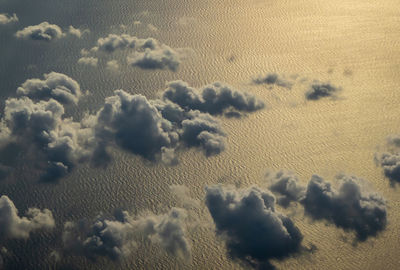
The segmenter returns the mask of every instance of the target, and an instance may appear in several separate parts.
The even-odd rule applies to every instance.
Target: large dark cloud
[[[329,83],[315,82],[314,82],[310,85],[310,89],[305,94],[306,99],[311,100],[318,100],[325,97],[330,97],[334,96],[337,92],[341,90],[341,88],[335,86]]]
[[[142,216],[137,218],[131,217],[127,211],[118,211],[111,220],[101,216],[97,217],[93,222],[82,220],[77,223],[71,222],[65,223],[64,227],[63,240],[65,252],[80,256],[85,256],[93,261],[100,256],[105,256],[115,260],[123,258],[130,255],[132,251],[136,249],[139,241],[143,238],[150,240],[159,244],[169,253],[173,255],[190,256],[190,246],[185,236],[185,223],[186,213],[184,209],[173,208],[167,214]]]
[[[50,210],[46,209],[41,210],[37,208],[29,208],[26,213],[26,216],[20,217],[18,214],[18,210],[15,206],[13,202],[5,195],[0,197],[0,241],[9,238],[27,239],[29,237],[30,233],[39,230],[49,230],[55,228],[55,222],[52,214]]]
[[[36,101],[41,100],[47,100],[51,98],[56,100],[61,103],[65,104],[74,103],[76,104],[81,96],[81,92],[79,84],[73,79],[64,74],[53,72],[48,74],[44,74],[44,80],[38,79],[36,78],[25,81],[17,90],[17,94],[20,96],[26,96]]]
[[[15,22],[18,22],[19,20],[16,14],[14,13],[13,15],[9,15],[4,13],[0,13],[0,25],[3,25]]]
[[[290,81],[275,73],[269,73],[264,76],[260,76],[254,79],[253,80],[254,83],[257,84],[276,85],[290,89],[291,89],[294,83],[291,81]]]
[[[65,32],[61,29],[61,27],[55,24],[50,24],[47,20],[37,25],[28,26],[23,29],[16,32],[15,37],[22,39],[26,39],[46,41],[51,41],[57,39],[63,38],[68,34],[76,36],[80,38],[82,34],[80,30],[70,26],[69,31]]]
[[[198,110],[202,112],[206,112],[212,114],[221,114],[228,109],[232,109],[238,111],[253,112],[264,108],[264,103],[251,94],[233,89],[230,87],[217,82],[199,89],[191,88],[186,82],[180,81],[169,82],[167,89],[163,93],[163,98],[171,101],[177,104],[187,110]]]
[[[330,183],[318,176],[314,175],[308,184],[305,197],[302,202],[308,215],[317,220],[324,219],[332,222],[337,226],[347,230],[353,230],[357,233],[357,238],[362,241],[366,240],[368,237],[378,235],[376,234],[386,228],[387,216],[386,203],[383,197],[376,193],[368,190],[364,185],[365,184],[362,180],[352,176],[342,176],[338,179],[339,183],[338,189],[333,188]]]
[[[295,252],[299,251],[303,237],[300,231],[288,217],[275,210],[275,197],[267,190],[262,190],[256,187],[241,190],[220,186],[206,187],[206,204],[216,225],[217,233],[225,239],[227,247],[231,256],[249,263],[258,267],[272,267],[269,262],[270,259],[282,259]]]

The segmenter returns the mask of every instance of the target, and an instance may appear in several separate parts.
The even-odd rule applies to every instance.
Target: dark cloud
[[[331,97],[335,95],[341,88],[335,86],[329,83],[315,82],[314,82],[310,85],[310,89],[305,94],[306,99],[311,100],[318,100],[325,97]]]
[[[155,106],[153,106],[143,95],[132,95],[122,90],[116,90],[114,96],[106,98],[104,107],[97,113],[96,136],[103,146],[108,142],[114,142],[120,147],[135,154],[137,154],[149,160],[155,160],[158,154],[160,154],[163,147],[169,148],[175,146],[179,139],[179,135],[168,120],[164,119]]]
[[[29,208],[26,213],[25,216],[21,217],[18,215],[18,211],[13,202],[6,196],[4,195],[0,197],[0,240],[10,238],[14,238],[25,239],[29,238],[30,233],[39,230],[49,230],[55,228],[55,222],[52,214],[50,210],[46,209],[42,210],[35,208]]]
[[[65,252],[80,256],[85,256],[93,261],[100,256],[105,256],[115,260],[123,258],[130,255],[132,251],[136,249],[141,238],[148,239],[159,244],[169,253],[173,255],[190,256],[190,246],[185,236],[185,228],[184,221],[186,217],[186,213],[184,209],[172,208],[169,213],[162,215],[151,215],[135,218],[131,216],[125,211],[119,211],[115,214],[113,219],[107,219],[101,216],[97,217],[93,222],[82,220],[77,223],[71,222],[65,223],[64,227],[63,240]]]
[[[269,263],[269,259],[282,259],[295,252],[299,251],[303,237],[299,230],[289,218],[275,210],[275,197],[267,190],[262,190],[256,187],[241,190],[220,186],[206,187],[206,204],[216,225],[217,233],[225,239],[229,253],[234,258],[240,259],[253,265],[259,267],[272,267]]]
[[[290,89],[291,89],[294,83],[286,79],[275,73],[269,73],[264,76],[260,76],[252,80],[255,84],[259,84],[276,85],[283,87]]]
[[[76,104],[81,96],[81,92],[79,84],[73,79],[64,74],[53,72],[48,74],[44,74],[44,80],[38,79],[36,78],[25,81],[17,90],[17,94],[20,96],[26,96],[35,101],[42,100],[54,99],[63,104],[74,103]]]
[[[202,112],[206,112],[212,114],[222,114],[225,110],[232,109],[238,111],[253,112],[264,108],[264,103],[256,98],[256,97],[248,93],[235,90],[230,87],[217,82],[200,89],[196,89],[189,86],[186,82],[180,81],[169,82],[167,89],[163,93],[163,98],[171,101],[177,104],[187,110],[198,110]]]
[[[346,230],[353,230],[357,233],[357,238],[362,241],[366,240],[368,237],[377,235],[377,233],[385,229],[387,221],[386,203],[383,197],[376,193],[369,191],[364,185],[364,181],[352,176],[342,176],[338,179],[339,183],[338,189],[334,189],[331,185],[319,176],[314,175],[308,184],[304,200],[302,202],[308,215],[315,219],[325,219]]]
[[[21,30],[16,32],[15,37],[22,39],[26,39],[46,41],[50,41],[62,38],[69,34],[79,37],[81,37],[82,34],[80,30],[75,28],[71,25],[68,32],[64,32],[58,25],[54,24],[50,24],[50,23],[46,21],[36,25],[28,26]]]
[[[222,130],[218,121],[214,118],[208,114],[201,113],[197,111],[193,111],[195,112],[190,113],[189,119],[182,120],[182,126],[181,137],[184,143],[189,146],[200,146],[204,149],[207,156],[214,155],[221,153],[225,148],[225,134]]]
[[[0,13],[0,25],[3,25],[15,22],[18,22],[19,20],[16,14],[14,13],[13,15],[9,15],[4,13]]]
[[[271,191],[278,194],[277,203],[285,207],[289,206],[291,202],[300,200],[304,197],[305,193],[305,187],[300,184],[299,180],[296,175],[291,172],[285,171],[280,171],[276,173],[272,172],[268,172],[265,177]]]

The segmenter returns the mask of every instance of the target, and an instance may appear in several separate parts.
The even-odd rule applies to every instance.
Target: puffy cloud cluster
[[[230,255],[234,258],[240,259],[253,265],[261,268],[270,266],[269,259],[282,259],[300,250],[302,239],[302,234],[294,224],[290,218],[276,211],[275,206],[275,197],[267,190],[262,190],[256,187],[252,187],[247,189],[237,190],[233,188],[220,186],[206,187],[206,204],[216,225],[217,233],[225,239]]]
[[[168,69],[174,71],[176,71],[185,55],[182,49],[174,49],[160,42],[153,38],[142,39],[137,37],[126,34],[117,35],[115,34],[111,34],[106,37],[98,39],[97,45],[89,51],[94,52],[101,51],[111,53],[120,50],[129,49],[133,51],[132,54],[127,57],[127,63],[132,66],[136,66],[143,69]]]
[[[16,14],[14,13],[12,16],[4,13],[0,13],[0,25],[3,25],[15,22],[18,22],[19,20]]]
[[[79,37],[81,37],[82,34],[80,30],[75,28],[71,26],[70,27],[68,32],[64,32],[58,25],[54,24],[50,24],[50,23],[46,21],[36,25],[28,26],[21,30],[16,32],[15,36],[18,38],[23,39],[40,40],[45,41],[49,41],[62,38],[69,34]]]
[[[73,79],[61,73],[52,72],[44,75],[44,80],[38,79],[36,78],[25,81],[17,90],[17,94],[20,96],[26,96],[35,101],[42,100],[46,100],[53,99],[63,104],[75,103],[76,104],[81,96],[81,92],[79,84]]]
[[[4,195],[0,197],[0,240],[11,238],[25,239],[29,238],[30,233],[39,230],[49,230],[55,228],[55,222],[52,214],[50,210],[46,209],[41,210],[37,208],[29,208],[26,213],[26,216],[22,217],[18,216],[18,211],[13,202],[6,196]]]
[[[269,73],[264,76],[260,76],[254,79],[253,78],[253,83],[258,84],[276,85],[290,89],[291,89],[294,83],[286,79],[275,73]]]
[[[298,177],[294,174],[290,172],[286,171],[280,171],[276,173],[270,172],[266,173],[266,180],[269,185],[269,189],[273,192],[277,194],[277,203],[285,207],[289,206],[292,201],[299,201],[304,197],[305,193],[305,187],[300,184]]]
[[[63,74],[53,72],[44,76],[44,80],[36,79],[31,79],[24,82],[17,90],[17,94],[21,97],[7,99],[5,103],[4,113],[0,123],[0,135],[2,148],[13,142],[16,142],[24,147],[29,154],[29,148],[35,152],[35,162],[41,162],[46,168],[43,177],[44,180],[52,180],[63,176],[73,168],[76,162],[88,159],[92,155],[93,141],[93,129],[83,121],[79,122],[75,122],[70,118],[65,117],[65,109],[63,104],[77,103],[81,95],[80,86],[76,81]]]
[[[328,83],[315,82],[310,85],[310,89],[307,91],[305,95],[306,99],[311,100],[318,100],[325,97],[330,97],[334,96],[337,92],[341,90],[341,88],[335,86],[329,83]]]
[[[278,202],[284,206],[288,206],[291,201],[298,201],[304,206],[306,214],[312,218],[318,220],[324,219],[335,224],[338,227],[348,230],[352,230],[356,232],[358,240],[365,241],[368,237],[377,235],[378,232],[385,229],[387,221],[386,202],[384,198],[375,192],[369,190],[366,185],[365,181],[354,176],[340,175],[337,180],[338,186],[336,190],[330,183],[317,175],[313,175],[306,187],[301,185],[297,177],[291,173],[282,171],[275,174],[271,172],[267,177],[271,191],[278,194]]]
[[[198,108],[183,107],[166,98],[150,100],[141,95],[130,94],[122,90],[116,90],[113,96],[106,98],[104,104],[96,114],[87,114],[79,123],[65,116],[65,104],[76,104],[82,95],[78,83],[64,74],[53,72],[44,76],[44,80],[38,79],[30,79],[23,83],[17,90],[18,98],[10,98],[6,100],[3,118],[0,122],[0,144],[4,146],[11,142],[17,142],[27,148],[32,149],[37,153],[36,162],[42,162],[42,166],[46,167],[43,179],[47,180],[58,179],[71,171],[77,163],[91,160],[96,165],[105,165],[112,159],[108,152],[108,147],[115,147],[132,153],[152,162],[161,161],[172,166],[177,163],[176,153],[180,150],[193,147],[203,150],[206,156],[217,155],[225,149],[225,135],[219,121],[207,111],[220,112],[231,107],[237,110],[253,111],[260,102],[253,96],[226,88],[226,90],[216,90],[221,97],[217,97],[214,102],[206,98],[205,105]],[[217,106],[223,106],[218,111]],[[167,89],[165,93],[171,90]]]
[[[308,184],[304,200],[302,202],[308,215],[315,219],[325,219],[332,222],[337,226],[347,230],[353,230],[357,233],[357,238],[362,241],[367,239],[370,236],[374,236],[386,227],[387,219],[386,201],[379,194],[367,190],[363,185],[363,180],[350,176],[343,176],[338,179],[339,183],[338,189],[334,189],[331,185],[319,176],[314,175]]]
[[[151,215],[135,218],[131,216],[125,211],[120,211],[115,214],[114,218],[108,219],[100,216],[92,222],[82,220],[77,223],[71,222],[67,222],[64,226],[63,239],[64,247],[67,252],[94,260],[100,256],[105,256],[115,260],[123,258],[129,255],[137,246],[137,242],[142,238],[147,239],[160,244],[167,252],[173,255],[190,256],[190,246],[185,236],[185,223],[186,213],[184,209],[173,208],[167,214],[161,215]]]
[[[183,108],[188,110],[197,110],[215,115],[216,114],[221,114],[229,109],[238,111],[253,112],[264,108],[264,103],[256,98],[256,97],[245,92],[238,91],[218,82],[200,89],[196,89],[191,87],[186,83],[182,81],[169,82],[167,89],[163,93],[163,98],[177,104]]]

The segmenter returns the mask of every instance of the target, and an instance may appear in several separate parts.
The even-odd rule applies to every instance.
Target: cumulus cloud
[[[300,200],[304,197],[305,193],[305,187],[301,185],[298,178],[294,173],[287,171],[280,171],[275,173],[273,172],[268,172],[265,177],[267,182],[269,185],[269,189],[277,195],[277,203],[285,207],[289,206],[291,202]]]
[[[62,38],[69,34],[79,37],[81,37],[82,34],[80,30],[75,28],[71,25],[68,32],[64,32],[58,25],[54,24],[50,24],[50,23],[46,21],[36,25],[29,26],[21,30],[16,32],[15,36],[18,38],[23,39],[40,40],[45,41],[49,41]]]
[[[400,182],[400,136],[396,135],[392,135],[387,140],[387,151],[383,153],[377,153],[375,156],[376,160],[383,169],[383,171],[386,177],[389,178],[392,183],[396,183]]]
[[[98,63],[98,58],[92,57],[81,57],[78,61],[79,64],[95,67],[97,67]]]
[[[148,38],[144,39],[126,34],[117,35],[115,34],[111,34],[106,37],[98,39],[96,46],[91,49],[93,53],[101,51],[105,52],[112,53],[118,50],[129,50],[133,52],[126,58],[129,65],[138,67],[144,69],[168,69],[173,71],[177,70],[182,60],[185,56],[185,53],[183,49],[174,49],[160,42],[153,38]]]
[[[63,74],[53,72],[44,75],[44,79],[30,79],[23,83],[17,90],[18,98],[10,98],[6,100],[3,117],[0,122],[0,146],[4,147],[14,141],[36,153],[35,161],[40,163],[40,167],[45,169],[42,180],[52,180],[60,178],[68,173],[79,163],[91,160],[95,166],[104,166],[113,159],[108,153],[108,147],[115,147],[132,153],[152,162],[161,161],[166,164],[173,165],[178,164],[177,153],[188,148],[196,148],[203,151],[206,156],[219,155],[225,148],[225,134],[218,119],[211,115],[206,111],[221,112],[232,104],[231,109],[251,111],[261,107],[254,97],[237,91],[227,90],[217,90],[219,97],[214,102],[205,97],[204,105],[199,106],[200,111],[195,107],[182,107],[166,98],[150,100],[141,95],[130,94],[122,90],[116,90],[113,96],[106,98],[103,106],[94,114],[86,114],[79,122],[65,116],[65,109],[64,104],[77,103],[82,94],[78,83],[74,80]],[[229,91],[227,99],[224,92]],[[180,82],[189,88],[186,83]],[[217,108],[222,105],[222,109]]]
[[[3,25],[15,22],[18,22],[19,20],[16,14],[14,13],[13,15],[9,15],[4,13],[0,13],[0,25]]]
[[[36,101],[41,100],[48,100],[51,98],[63,104],[77,103],[81,96],[81,92],[79,84],[73,79],[64,74],[53,72],[48,74],[44,74],[44,80],[38,79],[36,78],[25,81],[17,90],[17,94],[20,96],[25,96],[31,99]]]
[[[18,210],[15,206],[13,202],[5,195],[0,197],[0,240],[11,238],[25,239],[29,238],[30,233],[39,230],[49,230],[55,228],[55,222],[52,214],[50,210],[46,209],[41,210],[37,208],[29,208],[26,213],[26,216],[20,217],[18,214]]]
[[[311,100],[318,100],[325,97],[330,97],[335,96],[336,93],[342,89],[329,83],[315,82],[310,85],[310,89],[307,91],[305,95],[306,99]]]
[[[136,248],[140,239],[144,238],[159,244],[169,253],[173,255],[190,256],[190,246],[185,236],[185,226],[184,221],[186,217],[185,209],[173,208],[167,214],[142,216],[137,218],[130,216],[128,212],[124,211],[118,211],[111,220],[101,216],[97,217],[93,222],[82,220],[77,223],[71,222],[66,222],[64,226],[63,240],[65,251],[80,256],[85,256],[93,261],[100,256],[105,256],[116,261],[130,255],[132,251]]]
[[[183,108],[191,110],[198,110],[202,112],[206,112],[212,114],[221,114],[228,109],[232,109],[238,111],[253,112],[264,108],[264,103],[251,94],[233,89],[229,86],[224,85],[218,82],[204,87],[205,88],[197,89],[191,87],[186,83],[182,81],[169,82],[167,89],[163,93],[163,98],[177,104]]]
[[[151,49],[147,48],[142,52],[135,52],[131,55],[127,57],[127,61],[129,65],[135,66],[139,67],[143,69],[169,69],[175,71],[178,69],[182,55],[177,51],[165,45],[161,45],[158,49]]]
[[[275,73],[269,73],[264,76],[260,76],[252,80],[255,84],[259,84],[276,85],[283,87],[290,89],[291,89],[294,83],[286,79]]]
[[[81,30],[77,28],[76,28],[71,25],[70,27],[69,25],[68,33],[72,35],[78,37],[76,38],[81,38],[85,33],[89,33],[91,31],[87,29],[83,30]]]
[[[230,187],[216,186],[206,187],[206,204],[216,225],[217,232],[225,241],[229,252],[232,257],[242,260],[260,268],[265,267],[272,267],[269,262],[270,259],[282,259],[300,250],[302,239],[302,234],[294,224],[290,218],[276,211],[275,206],[275,197],[267,190],[262,190],[256,187],[238,190]]]
[[[333,188],[329,182],[314,174],[307,186],[305,197],[302,202],[308,215],[315,219],[325,219],[346,230],[355,230],[358,240],[365,241],[368,237],[378,235],[376,234],[386,228],[387,218],[386,202],[383,197],[376,193],[368,190],[365,186],[364,181],[353,176],[349,176],[343,175],[338,179],[339,183],[338,189]]]

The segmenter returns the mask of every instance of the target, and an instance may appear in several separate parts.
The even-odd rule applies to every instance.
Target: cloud
[[[131,216],[125,211],[119,211],[114,215],[113,219],[107,219],[101,216],[97,217],[93,222],[82,220],[77,223],[71,222],[66,222],[64,226],[63,238],[64,248],[67,252],[80,256],[84,256],[92,260],[100,256],[105,256],[115,260],[121,259],[130,255],[132,251],[136,249],[139,241],[143,238],[159,244],[169,253],[173,255],[186,256],[190,256],[190,246],[185,236],[185,226],[184,221],[186,217],[185,209],[173,208],[167,214],[161,215],[151,215],[135,218]]]
[[[383,169],[385,176],[391,180],[392,184],[400,182],[400,135],[391,135],[387,140],[387,151],[383,153],[378,153],[374,156],[376,160]]]
[[[81,37],[82,34],[80,30],[75,28],[71,25],[68,32],[64,32],[58,25],[48,23],[47,21],[46,21],[36,25],[29,26],[21,30],[16,32],[15,36],[18,38],[23,39],[39,40],[46,41],[50,41],[61,38],[66,37],[67,33],[78,37]]]
[[[290,89],[291,89],[294,83],[286,79],[275,73],[269,73],[264,76],[260,76],[254,79],[253,78],[253,83],[258,84],[276,85]]]
[[[163,147],[169,148],[177,143],[179,136],[169,121],[165,120],[154,106],[142,95],[131,95],[122,90],[116,90],[114,96],[106,98],[105,104],[97,115],[96,132],[96,136],[103,146],[110,142],[114,141],[121,148],[143,157],[149,160],[155,160]]]
[[[169,69],[173,71],[177,70],[180,64],[180,61],[183,55],[177,51],[165,45],[161,45],[158,49],[151,49],[147,48],[143,51],[135,52],[131,55],[127,57],[127,61],[129,65],[139,67],[143,69]]]
[[[0,196],[0,239],[15,238],[21,239],[25,239],[29,238],[30,233],[39,230],[49,230],[55,228],[55,222],[52,215],[51,211],[47,209],[41,210],[37,208],[29,208],[26,213],[26,216],[22,217],[18,216],[18,211],[13,202],[5,195]]]
[[[1,149],[12,143],[16,143],[27,149],[26,157],[31,159],[31,153],[35,153],[35,166],[44,170],[42,180],[50,181],[61,178],[67,174],[79,163],[90,161],[96,166],[105,166],[113,159],[108,153],[108,147],[115,147],[139,156],[150,162],[162,162],[168,165],[174,165],[178,163],[177,153],[188,148],[196,148],[203,151],[206,156],[219,155],[225,148],[225,134],[218,119],[211,115],[206,111],[222,112],[224,108],[251,111],[256,107],[261,108],[259,101],[249,95],[236,91],[228,90],[228,102],[217,102],[206,104],[211,100],[207,99],[200,108],[203,112],[187,107],[182,107],[178,104],[164,98],[149,100],[141,95],[130,94],[122,90],[116,90],[113,96],[106,98],[103,106],[95,114],[85,114],[78,122],[65,116],[66,104],[77,104],[79,99],[82,95],[79,84],[71,78],[63,74],[53,72],[44,75],[44,79],[30,79],[23,83],[17,90],[18,98],[10,98],[6,100],[3,117],[0,121],[0,145]],[[217,90],[218,95],[224,96],[223,90]],[[229,102],[233,103],[232,108],[228,108]],[[180,82],[188,87],[186,83]]]
[[[307,186],[305,197],[302,202],[308,215],[317,220],[324,219],[334,223],[337,226],[346,230],[355,230],[357,237],[360,241],[365,241],[368,237],[377,235],[377,233],[385,229],[387,222],[386,200],[377,193],[369,191],[364,185],[364,180],[355,177],[343,175],[338,180],[339,184],[338,189],[334,189],[331,184],[315,174],[311,179]]]
[[[190,147],[195,146],[201,146],[204,150],[207,156],[215,155],[221,153],[225,148],[225,133],[223,132],[219,122],[214,118],[208,114],[200,113],[195,111],[189,114],[189,119],[182,120],[182,126],[181,137],[185,144]]]
[[[217,232],[225,241],[230,255],[234,258],[242,260],[260,268],[265,267],[272,267],[269,262],[270,259],[282,259],[300,250],[302,239],[302,234],[294,224],[291,219],[275,210],[275,197],[267,190],[262,190],[256,187],[238,190],[230,187],[218,186],[206,187],[206,204],[216,225]]]
[[[12,16],[4,13],[0,13],[0,25],[3,25],[15,22],[18,22],[19,20],[16,14],[14,13]]]
[[[53,99],[36,102],[27,97],[18,98],[7,98],[2,123],[3,123],[1,132],[8,135],[4,140],[4,146],[11,143],[15,142],[25,148],[27,153],[29,153],[29,149],[35,153],[34,162],[42,162],[41,166],[44,166],[46,171],[43,176],[43,180],[53,180],[63,176],[73,168],[77,162],[87,160],[91,155],[94,147],[91,142],[94,136],[92,127],[85,126],[84,122],[75,122],[71,119],[64,116],[64,109],[63,105]]]
[[[187,110],[197,110],[215,115],[216,114],[220,114],[229,109],[238,111],[253,112],[261,109],[265,106],[263,102],[259,100],[254,96],[245,92],[238,91],[230,87],[217,82],[200,89],[196,89],[191,87],[186,83],[182,81],[176,81],[168,83],[168,88],[163,93],[163,98],[177,104]]]
[[[100,51],[110,53],[112,53],[118,50],[129,50],[133,52],[125,59],[129,65],[145,69],[168,69],[173,71],[177,70],[182,60],[186,55],[183,49],[174,49],[160,42],[153,38],[148,38],[144,39],[126,34],[117,35],[115,34],[110,34],[106,37],[98,39],[96,46],[91,49],[91,52],[95,53]]]
[[[97,67],[98,63],[98,58],[92,57],[81,57],[78,61],[79,64],[86,65],[94,67]]]
[[[38,79],[36,78],[25,81],[17,90],[17,94],[20,96],[26,96],[35,101],[42,100],[47,100],[51,98],[63,104],[69,104],[73,103],[76,104],[81,96],[81,92],[79,84],[73,79],[64,74],[53,72],[48,74],[44,74],[44,80]]]
[[[83,31],[79,29],[74,27],[71,25],[70,27],[69,25],[68,33],[77,37],[77,38],[81,38],[85,33],[90,33],[90,30],[88,29],[83,30]]]
[[[318,100],[325,97],[330,97],[335,96],[336,93],[342,89],[329,83],[315,82],[310,85],[310,89],[307,91],[305,95],[307,100]]]
[[[276,194],[278,194],[277,203],[287,208],[291,202],[300,200],[304,197],[305,193],[305,188],[299,182],[299,180],[296,175],[291,172],[287,171],[280,171],[275,173],[273,172],[268,172],[265,177],[266,180],[269,185],[269,189]]]

